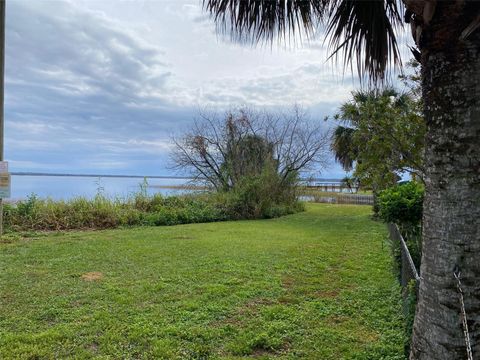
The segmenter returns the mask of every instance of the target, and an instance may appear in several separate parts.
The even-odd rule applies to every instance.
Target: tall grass
[[[41,199],[34,195],[29,196],[26,200],[4,207],[4,226],[7,231],[54,231],[78,229],[102,229],[126,226],[153,226],[220,221],[250,218],[264,218],[280,216],[302,210],[302,205],[296,202],[289,204],[270,202],[266,205],[263,199],[258,200],[258,206],[253,206],[252,201],[248,201],[237,193],[202,193],[174,196],[164,196],[157,194],[151,196],[147,195],[147,184],[143,183],[138,192],[126,198],[109,198],[104,195],[103,191],[99,191],[93,199],[79,197],[69,200],[63,200]],[[246,202],[249,207],[245,207]]]

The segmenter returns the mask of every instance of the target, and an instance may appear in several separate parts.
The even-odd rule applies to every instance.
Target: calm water
[[[108,177],[104,178],[86,177],[48,176],[25,176],[13,175],[11,181],[11,200],[23,200],[33,193],[42,198],[49,197],[55,199],[68,199],[80,196],[92,198],[101,190],[106,196],[113,197],[125,197],[135,192],[138,192],[143,181],[141,178],[112,178]],[[182,179],[147,179],[149,186],[147,190],[150,195],[159,192],[166,195],[171,194],[178,194],[186,190],[165,189],[157,188],[155,186],[178,185],[186,184],[188,180]]]
[[[10,201],[15,201],[25,199],[30,195],[34,194],[42,198],[50,198],[58,200],[62,199],[66,200],[76,197],[83,197],[92,198],[100,191],[106,196],[111,198],[116,197],[126,197],[140,190],[140,186],[143,182],[143,178],[133,178],[91,177],[61,176],[12,175],[11,182],[11,196]],[[158,188],[161,186],[179,186],[187,184],[189,180],[185,179],[165,178],[147,178],[148,186],[146,191],[150,194],[160,193],[164,195],[173,195],[183,193],[189,190]],[[328,191],[340,191],[340,189],[331,188],[331,184],[336,184],[338,187],[339,181],[330,180],[326,182],[317,182],[309,185],[314,185],[318,186],[328,184]],[[344,188],[343,192],[348,192]]]

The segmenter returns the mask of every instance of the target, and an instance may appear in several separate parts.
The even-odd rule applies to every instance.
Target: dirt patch
[[[294,286],[295,280],[293,277],[289,276],[283,276],[282,279],[282,287],[287,289],[291,289]]]
[[[339,295],[339,291],[337,290],[326,290],[324,291],[318,291],[314,294],[318,297],[323,298],[335,298]]]
[[[100,272],[88,272],[82,275],[81,274],[81,278],[86,281],[97,281],[102,279],[103,278],[103,274]]]

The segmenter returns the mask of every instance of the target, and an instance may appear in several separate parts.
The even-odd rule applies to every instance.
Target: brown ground
[[[100,272],[87,272],[81,276],[82,279],[86,281],[95,281],[100,280],[103,278],[103,274]]]

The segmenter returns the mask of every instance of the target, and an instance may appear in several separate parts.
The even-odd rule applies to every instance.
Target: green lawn
[[[62,359],[66,358],[137,359],[234,359],[248,357],[260,359],[403,359],[403,327],[399,288],[391,272],[391,262],[387,247],[382,244],[386,236],[385,225],[369,220],[370,208],[365,206],[309,204],[306,212],[273,220],[245,221],[52,234],[0,243],[0,359]]]

